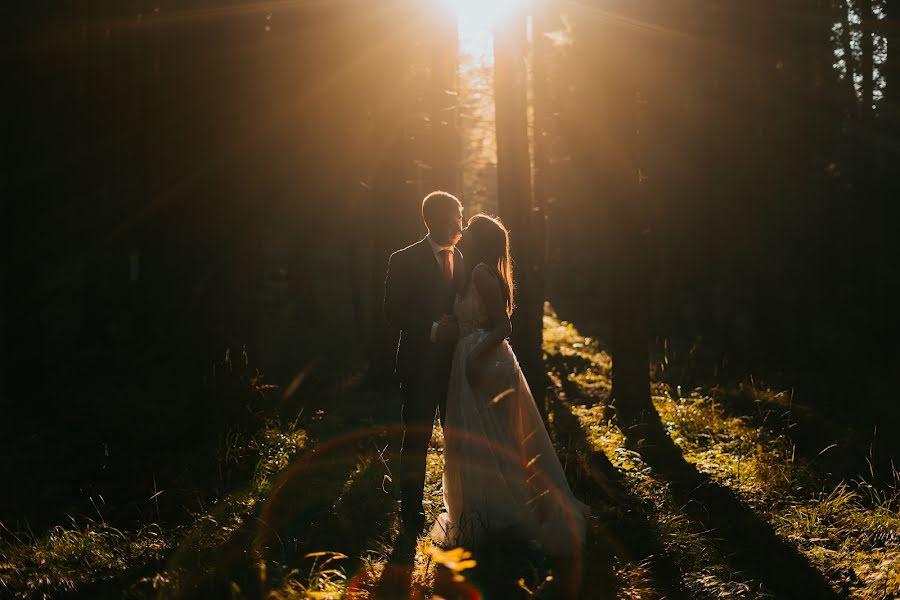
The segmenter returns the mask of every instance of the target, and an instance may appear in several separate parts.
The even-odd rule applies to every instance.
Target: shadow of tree
[[[665,482],[676,503],[680,504],[696,530],[710,532],[707,536],[720,550],[731,568],[753,579],[778,598],[838,598],[823,576],[794,548],[777,536],[772,528],[758,516],[728,488],[720,485],[686,461],[680,449],[667,437],[659,443],[640,449],[640,454],[655,476]],[[612,520],[607,526],[627,555],[635,558],[654,557],[652,564],[655,577],[670,597],[676,597],[672,585],[677,583],[678,570],[660,549],[658,537],[651,524],[655,521],[651,509],[632,508],[628,504],[636,504],[634,497],[622,496],[621,476],[603,453],[592,449],[580,424],[565,401],[553,397],[552,404],[558,431],[559,440],[568,440],[576,455],[583,458],[579,470],[590,475],[590,481],[599,486],[614,503],[628,507],[623,515]],[[576,383],[569,379],[567,370],[555,368],[564,388],[576,398],[582,395]],[[625,535],[615,536],[617,530]]]
[[[838,411],[824,399],[825,393],[812,394],[808,389],[794,396],[794,391],[778,393],[743,382],[736,382],[728,385],[709,384],[711,395],[726,416],[741,418],[748,422],[786,436],[790,441],[792,454],[797,461],[815,461],[819,467],[818,472],[828,484],[835,485],[858,477],[869,470],[871,460],[877,456],[881,458],[882,476],[886,483],[893,481],[890,457],[900,453],[890,451],[890,445],[881,447],[888,452],[883,457],[875,451],[877,427],[874,431],[861,431],[859,416],[853,411]],[[891,436],[885,436],[895,447],[900,448]],[[879,465],[874,465],[877,475]]]
[[[679,448],[670,443],[646,448],[642,452],[643,459],[657,475],[669,483],[669,488],[676,500],[683,505],[688,516],[710,531],[732,567],[759,582],[779,598],[818,599],[836,599],[840,597],[830,586],[821,574],[794,548],[778,537],[770,525],[763,521],[728,488],[717,483],[685,460]]]
[[[560,446],[560,457],[566,466],[576,494],[583,498],[602,499],[599,506],[592,502],[598,524],[589,538],[584,555],[591,565],[578,574],[578,582],[559,582],[545,597],[616,597],[618,583],[613,573],[614,558],[646,567],[661,598],[689,598],[680,568],[662,545],[655,508],[629,492],[623,484],[624,477],[610,462],[604,453],[593,449],[578,419],[564,399],[550,395],[551,432]],[[678,447],[669,442],[642,449],[642,456],[655,475],[667,483],[676,503],[684,507],[685,516],[716,545],[731,568],[760,584],[761,588],[779,598],[839,598],[821,574],[795,549],[783,540],[729,489],[718,484],[686,461]],[[502,541],[472,551],[480,567],[467,574],[470,580],[491,597],[515,598],[526,592],[516,585],[519,577],[532,582],[541,580],[534,574],[551,571],[561,573],[565,571],[565,563],[550,564],[544,558],[513,548],[505,548]],[[415,598],[418,591],[409,587],[411,571],[390,562],[383,579],[400,585],[380,594],[379,598]],[[439,568],[435,592],[443,585],[444,597],[452,597],[458,590]]]
[[[561,458],[567,466],[576,496],[582,494],[584,498],[603,498],[606,505],[598,515],[601,534],[599,539],[589,541],[589,554],[593,560],[591,568],[586,570],[582,588],[599,593],[596,597],[615,598],[618,584],[612,572],[613,561],[616,556],[623,561],[647,566],[657,588],[669,599],[688,598],[681,584],[680,571],[660,542],[660,536],[653,512],[622,485],[623,476],[610,462],[604,453],[593,449],[579,421],[565,401],[551,394],[550,409],[553,417],[551,430],[560,445]],[[598,511],[599,507],[592,503],[592,511]]]

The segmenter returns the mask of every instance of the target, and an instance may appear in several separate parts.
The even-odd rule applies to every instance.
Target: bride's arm
[[[479,266],[473,270],[472,281],[485,307],[488,316],[489,324],[488,334],[474,347],[469,355],[468,362],[474,365],[467,370],[471,373],[476,372],[483,357],[498,346],[505,339],[511,335],[512,327],[507,310],[507,304],[502,292],[499,280],[487,267]]]

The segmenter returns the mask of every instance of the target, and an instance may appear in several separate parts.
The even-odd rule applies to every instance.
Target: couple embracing
[[[389,323],[401,333],[395,362],[402,393],[403,438],[398,476],[401,495],[401,533],[395,545],[394,556],[407,561],[414,555],[416,539],[426,526],[423,499],[427,450],[437,409],[444,433],[443,494],[445,509],[430,529],[431,540],[442,547],[465,546],[473,549],[492,540],[519,541],[537,546],[550,555],[565,556],[577,553],[584,541],[587,506],[574,497],[518,362],[507,340],[512,330],[509,318],[514,308],[514,290],[508,231],[498,219],[480,213],[472,217],[463,231],[462,204],[454,195],[438,191],[424,197],[421,213],[429,234],[419,242],[391,254],[385,283],[384,312]]]

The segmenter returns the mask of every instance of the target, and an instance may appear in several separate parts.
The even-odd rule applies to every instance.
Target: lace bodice
[[[478,292],[471,280],[462,293],[457,295],[454,305],[454,314],[457,320],[461,338],[477,331],[486,329],[488,322],[488,316],[486,310]]]

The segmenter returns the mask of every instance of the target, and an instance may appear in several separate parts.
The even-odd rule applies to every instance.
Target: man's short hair
[[[422,202],[422,217],[426,224],[433,223],[437,216],[451,209],[462,211],[462,205],[458,198],[448,192],[440,191],[434,191],[425,196]]]

